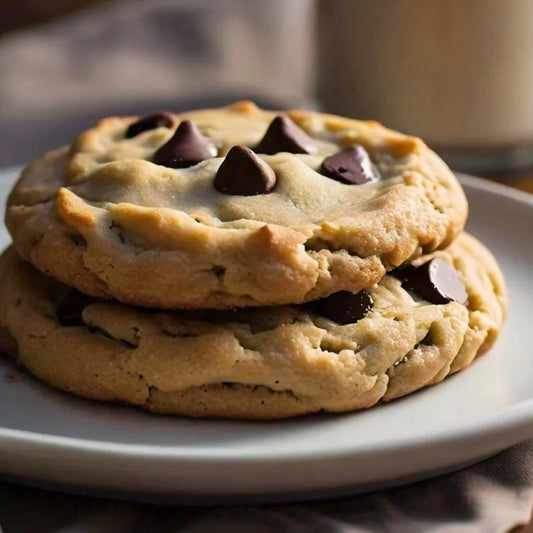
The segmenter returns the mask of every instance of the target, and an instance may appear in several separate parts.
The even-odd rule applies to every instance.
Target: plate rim
[[[110,457],[169,460],[174,461],[186,460],[192,463],[212,464],[229,461],[241,465],[263,464],[270,461],[278,463],[300,463],[319,459],[323,461],[352,457],[369,449],[357,446],[357,442],[344,443],[341,447],[330,448],[326,450],[310,449],[302,451],[292,450],[273,452],[266,450],[243,451],[233,452],[231,448],[205,449],[195,449],[185,446],[178,446],[126,443],[62,436],[31,431],[5,428],[0,425],[0,445],[58,448],[73,453],[88,453]],[[406,450],[437,445],[445,440],[451,440],[457,444],[487,435],[499,435],[510,428],[523,429],[526,424],[530,426],[533,419],[533,394],[532,397],[508,407],[457,425],[453,430],[435,430],[428,436],[413,436],[406,435],[377,443],[372,449],[373,453],[379,455],[395,450],[400,453]],[[489,181],[485,179],[461,173],[456,173],[462,185],[472,189],[476,189],[517,201],[533,209],[533,195],[502,184]],[[8,174],[16,175],[22,167],[12,167],[0,170],[0,179]]]

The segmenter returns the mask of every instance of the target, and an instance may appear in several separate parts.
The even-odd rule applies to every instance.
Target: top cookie
[[[283,114],[261,110],[248,101],[226,107],[178,114],[162,113],[143,118],[107,118],[83,134],[69,147],[49,153],[26,168],[8,200],[6,223],[19,253],[41,270],[89,295],[115,298],[126,303],[165,308],[221,308],[306,302],[341,290],[356,292],[379,281],[386,271],[418,256],[448,245],[462,229],[468,212],[464,193],[450,170],[421,140],[388,130],[375,122],[363,122],[309,111],[289,111]]]

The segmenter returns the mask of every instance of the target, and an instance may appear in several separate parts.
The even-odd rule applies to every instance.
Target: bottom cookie
[[[506,315],[506,295],[502,275],[491,253],[473,237],[463,234],[447,249],[418,259],[417,266],[437,257],[453,265],[467,293],[468,302],[431,303],[423,298],[446,302],[442,295],[427,293],[433,289],[428,279],[415,279],[410,268],[388,275],[354,302],[342,296],[309,306],[288,306],[220,311],[163,311],[133,307],[111,301],[100,301],[84,296],[40,273],[8,249],[0,259],[0,346],[31,373],[52,386],[95,400],[125,402],[154,412],[189,416],[264,419],[282,418],[321,411],[342,412],[371,407],[378,402],[392,400],[443,380],[447,375],[463,369],[493,345]]]

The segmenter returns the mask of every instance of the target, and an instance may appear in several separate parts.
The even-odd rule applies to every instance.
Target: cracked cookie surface
[[[418,256],[448,245],[463,228],[468,209],[462,188],[445,164],[419,139],[388,130],[374,122],[362,122],[314,112],[288,111],[286,115],[312,139],[312,153],[261,154],[259,142],[277,114],[259,109],[248,101],[223,108],[165,115],[166,119],[107,118],[80,136],[71,146],[49,153],[26,168],[9,199],[5,220],[19,254],[40,270],[81,291],[102,298],[113,298],[126,303],[164,308],[225,308],[306,302],[341,290],[356,292],[379,281],[387,271]],[[266,194],[231,194],[225,182],[217,191],[213,181],[228,151],[237,144],[257,149],[257,157],[275,172],[275,185],[271,175]],[[379,178],[361,184],[345,183],[329,177],[321,170],[325,159],[354,145],[368,155],[367,170]],[[190,166],[203,155],[160,150],[175,141],[178,125],[188,124],[184,135],[202,136],[202,151],[215,155]],[[343,156],[328,166],[330,175],[345,171],[341,164],[352,156]],[[170,168],[154,161],[178,165],[186,161],[188,168]],[[231,169],[225,171],[224,181],[231,181]],[[273,152],[272,141],[264,150]]]
[[[0,259],[0,345],[34,375],[53,386],[90,399],[126,402],[155,412],[193,416],[265,419],[286,417],[321,411],[339,412],[367,408],[382,400],[391,400],[436,383],[471,364],[475,357],[489,349],[495,341],[506,315],[506,295],[502,276],[492,255],[476,239],[463,233],[449,248],[420,259],[438,257],[455,267],[468,295],[468,307],[459,303],[431,304],[406,291],[397,277],[389,274],[368,290],[374,304],[368,313],[356,322],[342,325],[310,311],[308,306],[285,306],[224,311],[166,311],[137,308],[111,301],[94,300],[80,306],[78,320],[65,327],[58,317],[65,294],[71,290],[22,261],[11,247]]]

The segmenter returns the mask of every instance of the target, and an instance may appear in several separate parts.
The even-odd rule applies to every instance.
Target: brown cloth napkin
[[[3,533],[275,533],[479,533],[505,533],[529,521],[533,505],[533,440],[517,445],[489,459],[460,471],[405,486],[335,500],[279,505],[208,507],[161,506],[103,500],[67,495],[0,483],[0,523]]]

